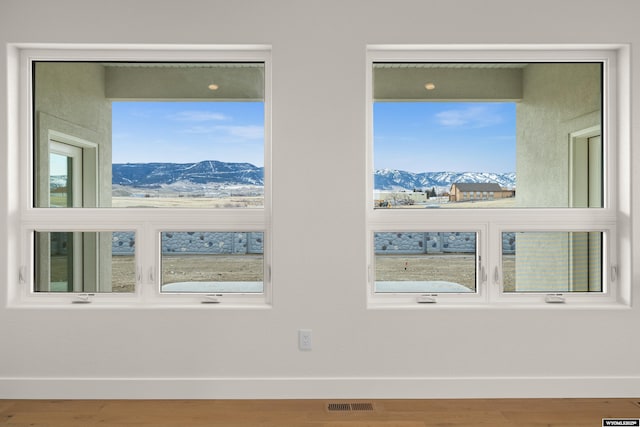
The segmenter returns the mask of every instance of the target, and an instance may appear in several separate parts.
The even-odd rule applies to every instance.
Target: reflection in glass
[[[467,293],[476,291],[476,233],[470,232],[375,232],[374,236],[375,254],[375,293]]]
[[[74,259],[73,255],[74,249],[73,244],[74,238],[73,233],[63,232],[52,232],[50,235],[50,274],[49,283],[51,292],[73,292],[74,288]]]
[[[72,181],[69,176],[72,174],[72,158],[55,153],[50,153],[50,207],[73,207],[72,190]]]
[[[136,283],[135,264],[135,232],[35,232],[36,251],[35,292],[114,293],[134,292]]]
[[[503,232],[502,257],[502,280],[504,292],[602,292],[602,253],[603,232],[598,232]]]

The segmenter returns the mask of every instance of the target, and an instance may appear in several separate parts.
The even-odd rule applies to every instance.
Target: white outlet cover
[[[312,348],[312,331],[308,329],[300,329],[298,332],[298,344],[299,350],[304,351],[310,351]]]

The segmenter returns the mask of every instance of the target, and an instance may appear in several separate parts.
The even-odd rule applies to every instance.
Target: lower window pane
[[[162,292],[167,293],[262,293],[264,277],[264,233],[260,232],[170,232],[161,232],[162,252]]]
[[[504,232],[502,236],[502,279],[504,292],[603,292],[602,280],[603,232]]]
[[[374,237],[375,263],[375,292],[380,293],[467,293],[476,291],[476,276],[477,256],[476,233],[472,232],[375,232]]]
[[[106,293],[126,293],[135,291],[135,232],[69,232],[35,232],[35,292]]]

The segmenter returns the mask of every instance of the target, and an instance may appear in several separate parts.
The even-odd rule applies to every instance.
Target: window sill
[[[579,310],[624,310],[631,309],[631,305],[624,303],[611,303],[609,302],[600,304],[588,303],[570,303],[557,304],[541,302],[537,303],[515,303],[511,302],[479,303],[475,302],[469,303],[457,302],[438,302],[425,304],[423,303],[411,303],[389,302],[390,303],[369,302],[367,306],[367,310],[475,310],[560,310],[558,311],[568,310],[572,311]]]
[[[183,303],[151,303],[145,304],[122,302],[96,302],[81,304],[44,302],[8,304],[6,308],[20,310],[25,309],[50,310],[111,310],[153,310],[157,309],[168,310],[182,309],[193,310],[267,310],[272,308],[272,304],[262,303],[262,304],[226,302],[215,304],[206,304],[191,301]]]

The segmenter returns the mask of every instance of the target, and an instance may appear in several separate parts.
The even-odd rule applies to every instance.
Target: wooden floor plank
[[[557,427],[600,426],[602,418],[640,418],[640,399],[458,399],[426,400],[368,400],[372,405],[371,410],[328,411],[328,402],[345,403],[364,402],[357,400],[346,401],[334,400],[107,400],[0,400],[0,426],[17,427],[205,427],[215,426],[236,427],[278,427],[289,426],[312,427],[461,427],[465,426],[508,427]]]

